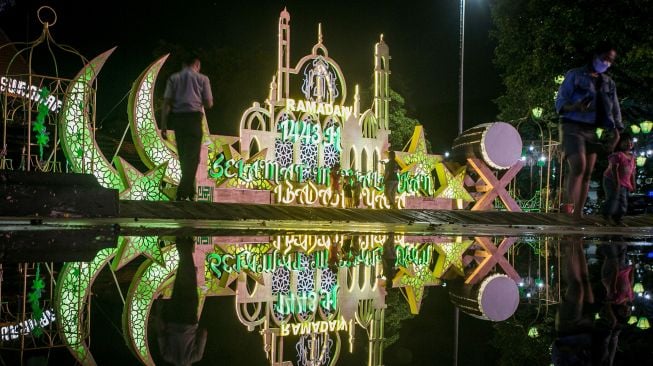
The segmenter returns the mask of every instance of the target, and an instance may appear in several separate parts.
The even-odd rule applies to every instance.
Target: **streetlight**
[[[458,122],[458,128],[459,136],[463,131],[463,92],[464,54],[464,32],[465,4],[465,0],[460,0],[460,38],[459,42],[460,44],[459,55],[460,59],[459,80],[459,99]]]

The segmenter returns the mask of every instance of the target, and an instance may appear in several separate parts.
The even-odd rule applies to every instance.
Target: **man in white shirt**
[[[163,137],[167,138],[167,128],[175,130],[177,146],[181,169],[181,177],[176,196],[177,200],[195,200],[195,176],[199,162],[199,157],[202,138],[202,122],[206,109],[210,109],[214,105],[209,77],[200,73],[201,62],[197,56],[192,56],[185,61],[182,70],[170,76],[167,82],[164,97],[162,124],[161,128]]]

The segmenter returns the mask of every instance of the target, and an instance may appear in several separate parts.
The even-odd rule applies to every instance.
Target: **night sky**
[[[405,97],[409,114],[426,126],[427,138],[431,140],[435,153],[448,150],[457,130],[459,43],[459,2],[454,0],[405,2],[397,1],[340,1],[320,2],[298,1],[189,1],[129,1],[91,2],[69,1],[20,1],[0,13],[0,26],[14,42],[32,40],[42,31],[36,17],[36,10],[40,5],[51,4],[57,12],[58,19],[51,32],[56,41],[73,46],[89,59],[114,46],[118,47],[100,74],[97,108],[97,119],[104,131],[122,131],[122,125],[126,119],[126,102],[119,103],[141,71],[155,59],[155,52],[161,41],[197,48],[259,49],[266,57],[258,61],[262,68],[256,72],[247,71],[247,77],[236,70],[225,71],[222,75],[206,72],[214,83],[215,106],[209,117],[212,133],[236,134],[241,113],[254,101],[264,102],[275,67],[278,13],[286,6],[291,14],[291,64],[295,64],[316,43],[317,23],[323,23],[324,42],[331,56],[340,64],[350,89],[358,83],[363,91],[372,84],[373,47],[382,32],[391,52],[391,86]],[[465,128],[494,120],[498,112],[492,100],[500,95],[502,88],[492,61],[494,45],[488,34],[492,26],[488,1],[468,0],[466,14],[465,61]],[[65,55],[57,58],[63,76],[72,77],[81,67],[80,61],[68,62]],[[369,101],[363,100],[362,109],[369,107]],[[237,99],[229,92],[238,89]],[[156,87],[162,88],[164,83],[160,79]],[[175,71],[177,65],[165,65]]]
[[[459,2],[452,0],[405,2],[399,1],[255,1],[129,1],[80,2],[76,1],[18,1],[0,14],[0,27],[15,42],[34,40],[42,30],[36,18],[36,8],[49,3],[57,11],[58,19],[51,32],[56,41],[74,47],[89,59],[114,46],[118,47],[101,71],[98,85],[97,120],[103,122],[99,134],[122,132],[126,118],[126,102],[120,102],[138,76],[155,58],[155,53],[162,40],[195,48],[259,49],[270,56],[260,60],[261,70],[242,81],[243,74],[234,69],[219,75],[207,73],[213,82],[215,105],[209,122],[213,133],[236,134],[241,113],[255,101],[264,101],[276,66],[277,26],[279,12],[286,6],[291,14],[291,65],[309,52],[317,37],[317,22],[322,23],[325,44],[331,57],[340,64],[350,89],[357,83],[364,90],[372,83],[373,47],[382,32],[391,54],[391,86],[405,97],[409,114],[424,124],[434,151],[440,153],[448,150],[457,131],[459,43]],[[465,108],[465,127],[493,121],[498,112],[492,100],[501,94],[500,81],[492,63],[494,45],[489,36],[491,25],[489,6],[486,1],[468,0],[466,19]],[[431,365],[437,360],[444,364],[451,364],[453,309],[443,289],[433,289],[424,302],[421,315],[405,323],[399,343],[395,345],[386,364]],[[263,353],[258,335],[246,331],[236,320],[232,305],[217,300],[207,302],[202,323],[214,326],[203,364],[262,364]],[[488,324],[462,316],[461,364],[478,364],[488,346],[484,341],[480,352],[476,341],[487,336]],[[116,327],[120,319],[111,309],[120,309],[116,295],[106,294],[105,300],[97,299],[94,314],[96,326],[108,330],[103,337],[112,338],[110,342],[122,342]],[[127,364],[134,359],[125,350],[114,352],[114,348],[101,347],[101,342],[93,345],[97,358],[112,357]],[[57,59],[63,77],[72,77],[82,66],[79,61],[61,56]],[[224,345],[243,346],[242,342],[255,345],[252,353],[224,355]],[[238,100],[226,96],[234,85],[238,86]],[[368,108],[370,100],[363,100],[362,109]],[[366,355],[354,355],[355,360]],[[163,87],[160,79],[156,87]],[[351,92],[347,104],[351,104]]]

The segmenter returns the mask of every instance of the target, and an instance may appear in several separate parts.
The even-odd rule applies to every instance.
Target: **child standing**
[[[628,192],[633,192],[635,187],[635,158],[632,153],[633,143],[632,135],[625,133],[620,136],[620,140],[614,152],[608,156],[609,164],[604,173],[603,182],[605,193],[605,201],[603,209],[603,215],[605,219],[614,224],[618,225],[622,225],[622,217],[627,213],[628,196]]]

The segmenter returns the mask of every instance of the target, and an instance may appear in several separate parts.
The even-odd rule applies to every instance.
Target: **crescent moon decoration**
[[[163,139],[157,125],[153,106],[154,92],[154,86],[159,72],[163,64],[168,58],[169,54],[153,62],[139,77],[134,83],[130,93],[128,105],[128,112],[132,136],[137,151],[141,159],[150,170],[167,162],[167,170],[165,176],[167,182],[178,185],[181,175],[181,170],[176,148]]]
[[[124,336],[128,346],[139,360],[146,365],[154,365],[151,356],[147,342],[147,326],[150,309],[155,297],[162,289],[171,277],[175,274],[178,264],[179,258],[175,245],[168,245],[162,252],[165,266],[153,265],[155,262],[149,259],[142,263],[135,274],[134,279],[130,285],[123,311],[122,323]]]
[[[107,248],[99,251],[95,258],[90,262],[73,262],[65,263],[59,274],[55,293],[56,315],[59,320],[60,334],[71,352],[80,364],[92,366],[96,364],[85,341],[89,330],[87,326],[89,314],[85,311],[92,284],[99,273],[115,254],[115,248]]]
[[[106,61],[115,49],[115,47],[92,59],[75,77],[67,89],[59,120],[62,145],[64,152],[74,171],[78,173],[92,173],[103,187],[124,190],[125,186],[118,173],[102,153],[95,140],[89,122],[89,103],[91,98],[92,84]]]

